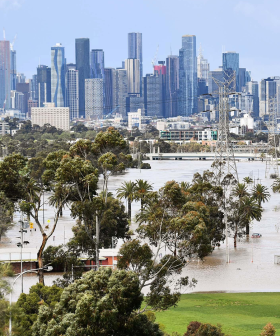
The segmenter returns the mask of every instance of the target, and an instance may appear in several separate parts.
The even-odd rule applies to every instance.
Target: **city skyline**
[[[264,1],[229,1],[225,4],[220,1],[211,2],[207,0],[195,1],[175,1],[169,9],[164,1],[161,7],[157,0],[150,4],[146,1],[139,3],[136,17],[128,14],[133,5],[124,0],[121,4],[117,4],[110,0],[108,5],[97,3],[99,11],[92,11],[93,5],[90,1],[84,0],[74,12],[71,5],[76,1],[68,1],[66,8],[63,3],[56,3],[57,11],[60,16],[60,20],[56,20],[57,13],[50,13],[52,0],[44,8],[45,16],[37,15],[40,8],[34,0],[26,1],[17,0],[8,2],[1,0],[0,5],[1,10],[0,18],[6,31],[6,39],[12,41],[17,33],[14,48],[17,52],[17,70],[26,74],[27,78],[31,78],[39,64],[50,65],[49,47],[60,41],[65,48],[67,63],[75,63],[75,39],[81,37],[89,37],[91,49],[103,49],[105,54],[105,67],[120,67],[122,61],[127,58],[127,33],[132,32],[141,32],[143,37],[143,75],[153,72],[151,63],[159,44],[158,60],[163,60],[171,54],[178,55],[182,36],[186,34],[194,34],[197,38],[197,49],[202,45],[204,56],[210,64],[210,71],[219,67],[222,63],[222,51],[236,51],[240,56],[240,67],[250,68],[254,80],[259,81],[263,78],[280,74],[280,66],[277,59],[278,48],[274,41],[273,37],[280,29],[279,20],[272,15],[280,5],[275,1],[271,1],[264,8]],[[242,29],[233,24],[226,32],[220,27],[230,20],[237,22],[242,22]],[[114,24],[126,17],[126,24],[114,25],[114,30],[106,28],[108,19]],[[103,21],[94,13],[103,10],[108,12]],[[153,19],[153,29],[143,23]],[[209,20],[217,14],[224,13],[218,20]],[[47,26],[48,32],[44,39],[39,39]],[[199,15],[199,21],[191,17],[195,14]],[[52,24],[49,23],[48,17],[52,17]],[[72,25],[74,18],[78,24]],[[21,25],[23,17],[26,24]],[[65,19],[61,17],[61,13],[65,14]],[[158,14],[155,19],[154,10]],[[29,39],[30,31],[33,37]],[[183,21],[182,14],[186,13]],[[141,18],[145,14],[145,21]],[[36,39],[36,48],[33,46]],[[260,48],[259,39],[263,48]]]

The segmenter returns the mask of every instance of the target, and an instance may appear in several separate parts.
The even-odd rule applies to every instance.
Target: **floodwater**
[[[230,258],[230,263],[226,263],[226,252],[224,243],[203,261],[193,261],[184,269],[183,273],[191,278],[195,278],[198,282],[195,288],[190,289],[186,292],[226,291],[230,292],[257,291],[280,291],[280,264],[274,264],[274,255],[280,255],[280,194],[275,194],[271,192],[272,196],[268,202],[264,204],[263,219],[259,222],[253,222],[251,232],[261,233],[262,237],[258,239],[243,239],[238,242],[237,249],[233,249],[233,239],[229,238]],[[162,161],[149,161],[152,169],[148,170],[130,169],[124,174],[110,177],[108,187],[110,192],[114,194],[124,181],[143,179],[153,184],[154,191],[160,189],[165,182],[170,180],[191,182],[194,173],[209,169],[212,161]],[[249,176],[270,188],[273,180],[265,178],[265,163],[259,162],[245,162],[239,161],[237,165],[240,182],[244,177]],[[70,210],[66,208],[54,234],[49,240],[48,245],[56,245],[67,243],[72,236],[71,229],[75,222],[70,216]],[[18,227],[16,226],[8,232],[7,237],[1,242],[0,247],[15,247],[19,237]],[[30,242],[29,247],[40,247],[41,236],[35,224],[34,229],[26,234],[24,239]],[[29,275],[24,277],[24,292],[27,293],[30,286],[36,283],[37,275]],[[46,225],[53,220],[53,212],[51,207],[46,206],[44,214]],[[20,278],[14,288],[13,301],[17,299],[20,292]],[[58,275],[52,274],[45,274],[46,284],[50,285]],[[140,207],[139,202],[133,202],[132,207],[133,217]],[[135,229],[136,225],[132,223],[132,228]]]

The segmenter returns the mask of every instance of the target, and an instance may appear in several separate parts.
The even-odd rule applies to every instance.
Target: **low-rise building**
[[[140,109],[139,108],[137,112],[129,112],[127,113],[128,117],[128,129],[130,130],[134,127],[138,127],[139,131],[140,130],[142,129],[142,110]]]
[[[182,130],[172,129],[168,130],[160,131],[160,137],[162,140],[169,141],[188,141],[192,140],[201,141],[213,140],[217,140],[217,130],[213,130],[208,128],[206,129],[192,129]]]
[[[50,124],[50,125],[62,130],[66,131],[70,130],[70,122],[69,107],[55,107],[55,103],[44,103],[44,107],[32,107],[31,110],[31,121],[33,126],[35,124],[40,126],[41,127],[45,125],[46,124]]]

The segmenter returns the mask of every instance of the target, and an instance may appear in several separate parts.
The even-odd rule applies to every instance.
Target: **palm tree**
[[[251,221],[255,219],[259,222],[262,216],[263,209],[257,200],[252,197],[244,197],[241,201],[241,206],[240,210],[241,216],[240,216],[242,221],[244,221],[246,228],[246,235],[249,235],[249,225]]]
[[[253,179],[249,177],[245,177],[244,179],[243,177],[243,181],[247,184],[249,184],[253,183]]]
[[[147,192],[152,191],[152,184],[148,183],[148,181],[140,179],[138,179],[137,181],[136,179],[135,192],[135,199],[138,200],[140,199],[141,203],[141,211],[143,208],[143,204],[144,198],[147,193]]]
[[[280,178],[278,178],[273,182],[272,189],[274,193],[279,193],[280,191]]]
[[[247,185],[246,187],[245,183],[238,183],[234,189],[233,190],[233,196],[235,196],[239,198],[240,200],[243,197],[250,195],[249,194],[247,190]]]
[[[255,200],[258,201],[259,206],[261,206],[261,203],[265,203],[270,198],[270,194],[267,187],[264,186],[260,184],[258,184],[253,188],[252,193],[252,195]],[[273,190],[274,192],[274,189]]]
[[[128,204],[128,217],[130,220],[131,222],[131,204],[135,198],[135,189],[136,185],[134,182],[130,181],[126,182],[123,182],[121,187],[117,189],[117,197],[121,199],[125,198],[127,200]]]

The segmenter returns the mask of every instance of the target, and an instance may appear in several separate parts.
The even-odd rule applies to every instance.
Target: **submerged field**
[[[167,311],[155,313],[157,317],[156,322],[162,324],[166,327],[165,331],[169,333],[176,331],[182,334],[186,331],[187,326],[190,321],[198,321],[217,325],[221,323],[223,332],[235,336],[255,336],[259,335],[263,326],[270,322],[274,325],[277,331],[277,335],[280,335],[280,293],[243,293],[239,294],[217,293],[209,294],[190,294],[182,295],[181,300],[176,308],[172,308]]]

